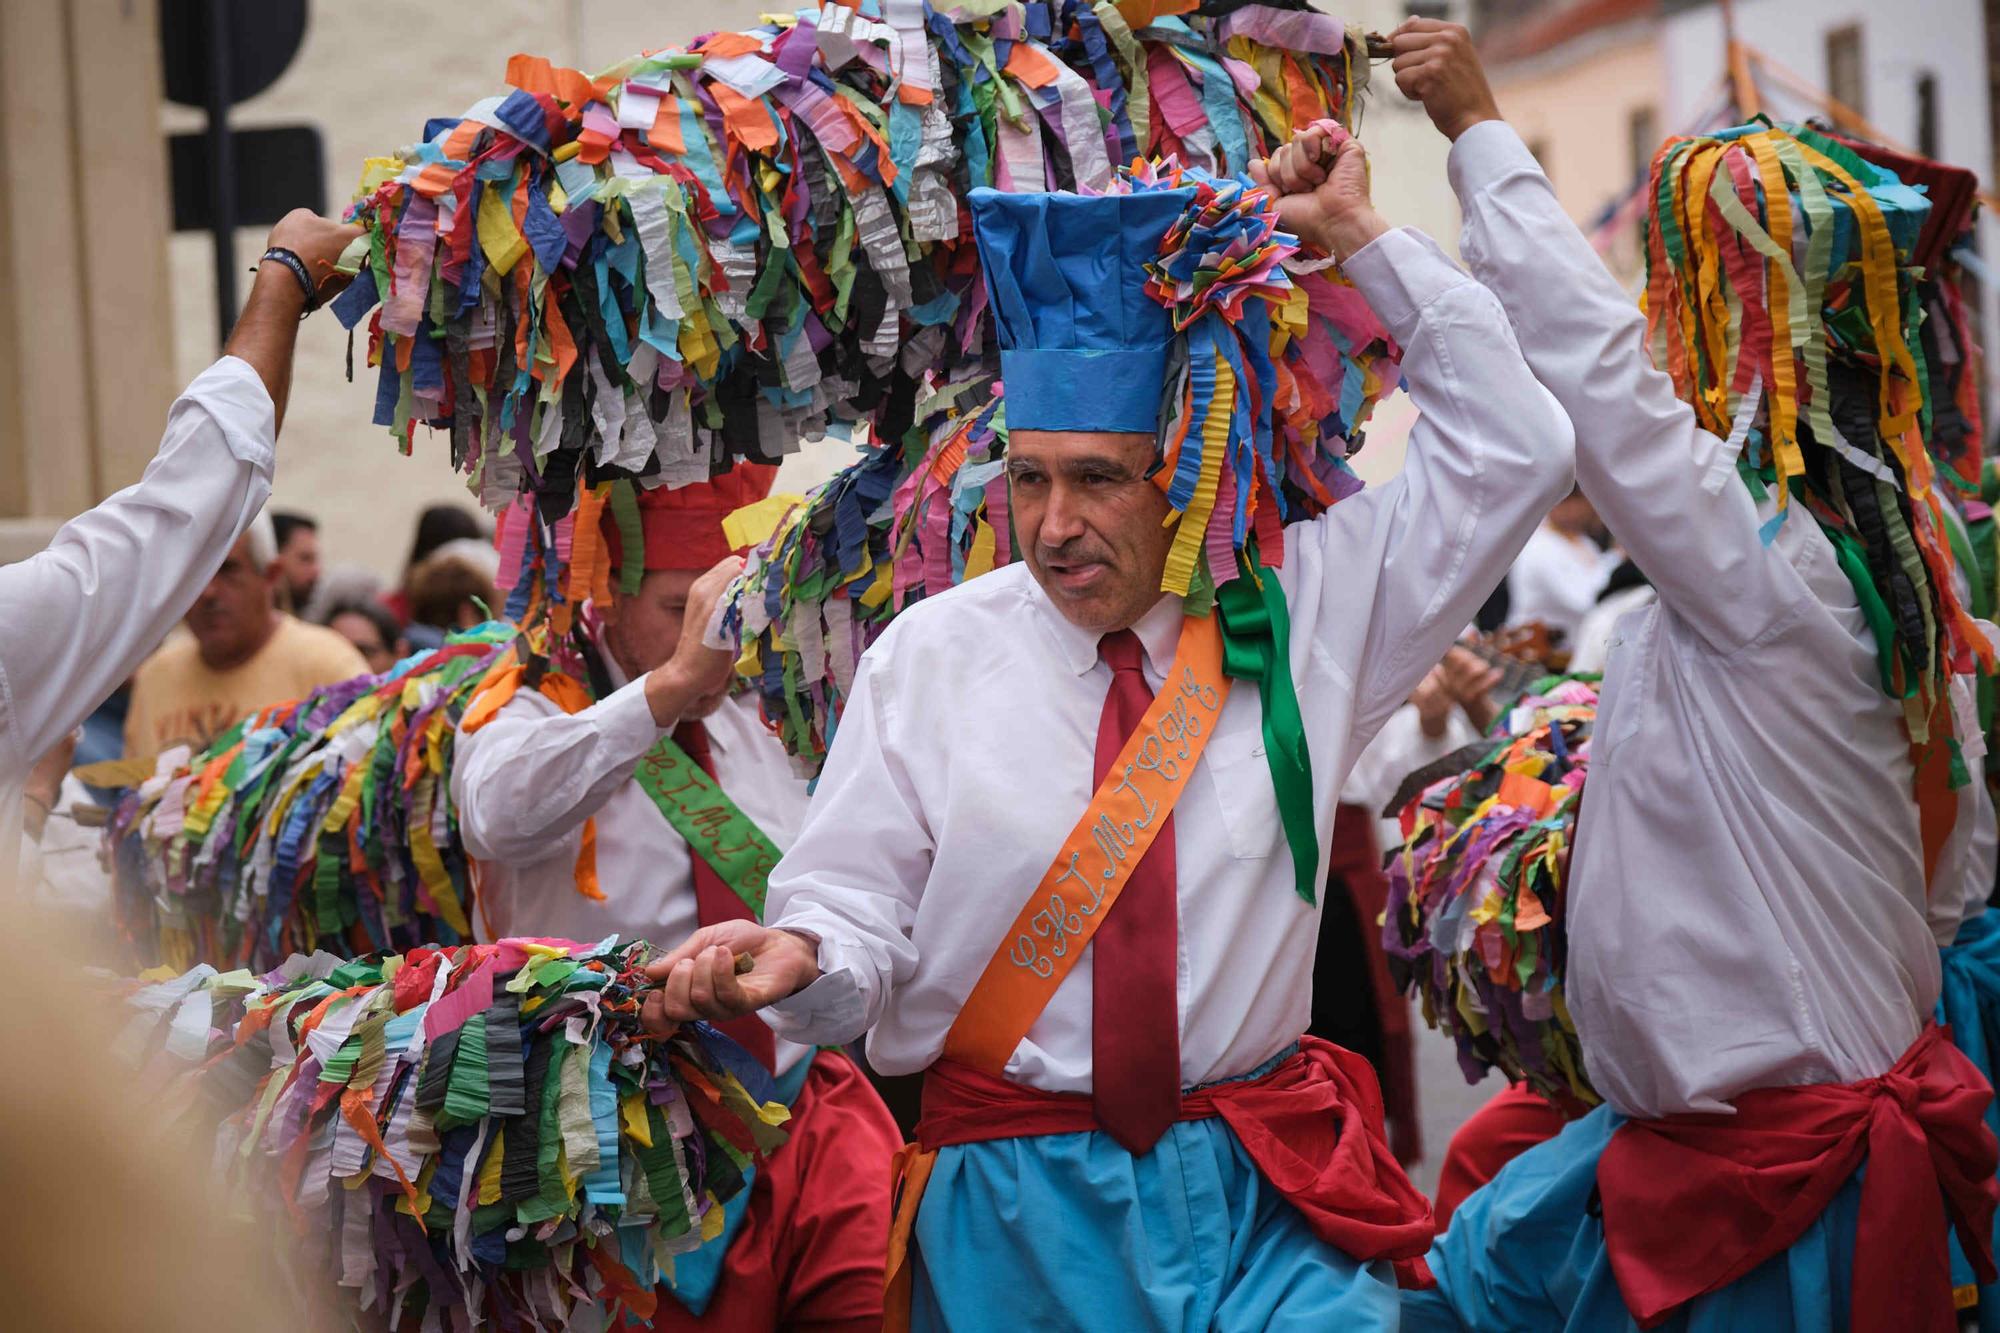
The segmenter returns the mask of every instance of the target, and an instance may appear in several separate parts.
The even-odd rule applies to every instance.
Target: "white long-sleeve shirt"
[[[1111,674],[1098,660],[1098,636],[1070,624],[1018,563],[906,609],[865,655],[802,834],[771,879],[771,921],[817,934],[822,978],[772,1009],[774,1029],[802,1040],[843,1043],[870,1029],[869,1057],[885,1073],[911,1073],[932,1064],[963,1001],[1092,796],[1094,741]],[[1542,515],[1572,482],[1569,423],[1527,370],[1498,303],[1419,233],[1388,233],[1348,261],[1346,272],[1402,346],[1410,391],[1421,412],[1401,475],[1287,531],[1281,575],[1291,618],[1290,661],[1310,746],[1318,843],[1325,858],[1340,786],[1354,755],[1450,646]],[[1258,689],[1238,681],[1175,812],[1182,1082],[1191,1084],[1247,1072],[1298,1038],[1309,1021],[1318,910],[1297,897],[1263,748]],[[1086,1091],[1091,1085],[1092,955],[1087,951],[1007,1064],[1008,1077],[1042,1089]],[[1167,596],[1135,625],[1155,689],[1172,659],[1182,618],[1180,599]]]
[[[224,357],[200,375],[172,405],[160,448],[140,480],[65,524],[43,551],[0,569],[0,874],[11,876],[19,860],[22,790],[30,767],[126,679],[185,613],[269,495],[274,456],[275,412],[258,373],[240,358]]]
[[[670,946],[692,934],[699,924],[689,848],[633,777],[639,761],[663,735],[644,696],[644,678],[627,683],[607,652],[603,659],[617,689],[587,709],[570,716],[540,693],[523,688],[479,730],[459,734],[450,783],[466,851],[480,862],[475,927],[483,941],[521,934],[595,941],[613,933]],[[758,719],[754,702],[738,697],[704,719],[719,785],[781,850],[791,843],[804,816],[808,793],[780,746]],[[586,821],[595,816],[596,864],[603,901],[587,898],[576,889],[574,869]],[[776,1053],[779,1072],[789,1069],[809,1048],[779,1041]]]
[[[1875,645],[1830,543],[1800,505],[1765,547],[1757,504],[1733,477],[1711,493],[1701,483],[1725,446],[1698,424],[1645,353],[1643,318],[1560,208],[1544,174],[1510,127],[1489,121],[1460,136],[1448,164],[1466,218],[1460,246],[1473,271],[1505,305],[1536,372],[1577,423],[1577,478],[1613,534],[1656,584],[1658,603],[1621,623],[1611,645],[1572,868],[1568,994],[1594,1085],[1617,1111],[1638,1117],[1717,1109],[1748,1088],[1865,1079],[1886,1071],[1917,1036],[1940,991],[1938,953],[1926,921],[1926,889],[1907,738],[1898,706],[1879,687]]]

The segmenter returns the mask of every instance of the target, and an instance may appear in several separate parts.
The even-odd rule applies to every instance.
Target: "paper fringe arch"
[[[574,536],[594,555],[594,539],[568,516],[602,486],[685,484],[742,459],[773,462],[804,438],[864,421],[893,443],[919,420],[913,405],[936,385],[991,366],[990,324],[963,201],[971,187],[1109,189],[1118,164],[1165,153],[1218,172],[1239,172],[1306,123],[1351,117],[1369,70],[1361,44],[1339,21],[1294,4],[1199,5],[1193,0],[977,0],[936,11],[919,0],[866,0],[825,6],[626,61],[594,78],[522,55],[509,62],[510,92],[427,128],[423,143],[369,164],[352,217],[367,229],[358,278],[335,307],[350,329],[380,303],[369,325],[369,364],[381,366],[376,416],[408,446],[417,421],[449,431],[451,459],[491,510],[533,493],[544,528],[517,555],[532,578],[505,582],[556,602],[578,598],[565,569]],[[1321,387],[1353,422],[1361,384],[1327,352],[1313,354]],[[538,610],[538,595],[523,590],[515,619]]]
[[[1400,813],[1405,840],[1388,857],[1389,893],[1382,938],[1396,982],[1419,997],[1425,1021],[1457,1042],[1459,1064],[1469,1084],[1494,1069],[1547,1095],[1598,1101],[1583,1071],[1582,1049],[1564,999],[1569,862],[1588,764],[1598,696],[1593,677],[1545,679],[1509,711],[1498,734],[1468,750],[1466,770],[1431,784]]]
[[[155,777],[125,795],[105,835],[115,863],[119,925],[143,963],[272,967],[292,953],[324,949],[344,956],[471,940],[475,907],[471,869],[460,840],[448,784],[457,723],[486,677],[516,660],[518,631],[494,622],[451,637],[443,648],[407,659],[382,677],[360,676],[248,717],[195,757],[169,752]]]
[[[323,1276],[394,1327],[467,1330],[482,1318],[517,1322],[530,1312],[551,1327],[604,1327],[621,1310],[643,1320],[654,1312],[655,1286],[673,1258],[720,1232],[723,1203],[744,1188],[746,1166],[784,1141],[789,1112],[774,1100],[770,1076],[727,1037],[699,1024],[663,1041],[642,1036],[637,1014],[648,946],[505,939],[495,944],[357,959],[296,956],[265,977],[204,967],[138,989],[129,1001],[139,1011],[120,1043],[158,1080],[158,1121],[215,1129],[215,1163],[252,1208],[302,1237],[303,1276]]]
[[[1111,187],[1114,162],[1140,148],[1236,170],[1302,125],[1348,114],[1368,68],[1340,23],[1304,8],[1148,2],[977,5],[939,14],[893,0],[878,11],[831,5],[793,20],[629,61],[597,81],[525,56],[509,64],[515,90],[434,131],[401,158],[375,161],[354,216],[367,228],[361,274],[337,307],[350,326],[367,314],[384,418],[407,440],[419,419],[450,430],[453,460],[496,508],[525,495],[532,520],[506,524],[501,579],[509,617],[559,656],[579,605],[632,589],[635,568],[611,568],[601,527],[633,510],[634,486],[694,481],[740,457],[769,458],[826,424],[868,423],[862,459],[791,517],[754,564],[729,612],[766,715],[808,770],[817,770],[860,653],[900,607],[1012,558],[984,296],[960,200],[973,184]],[[144,957],[271,965],[295,949],[384,950],[469,939],[476,905],[448,794],[453,727],[486,675],[504,668],[511,628],[495,624],[378,682],[364,677],[260,714],[128,799],[114,823],[122,922]],[[1303,266],[1267,324],[1276,433],[1217,471],[1206,535],[1225,544],[1277,524],[1279,503],[1253,504],[1250,481],[1302,517],[1359,486],[1341,462],[1376,400],[1399,381],[1395,348],[1339,274]],[[1104,139],[1080,134],[1086,98]],[[1198,606],[1214,591],[1202,573],[1188,590]]]

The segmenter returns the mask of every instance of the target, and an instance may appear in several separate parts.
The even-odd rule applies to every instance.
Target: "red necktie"
[[[1180,1062],[1177,999],[1177,913],[1174,829],[1170,813],[1146,854],[1133,869],[1118,900],[1093,937],[1093,1104],[1098,1121],[1127,1151],[1143,1156],[1177,1118],[1180,1105]],[[1114,671],[1100,720],[1095,753],[1096,782],[1102,783],[1129,737],[1137,730],[1155,694],[1143,676],[1141,643],[1129,629],[1102,638],[1099,655]]]
[[[699,925],[706,926],[737,919],[756,920],[751,910],[692,845],[688,848],[696,900]],[[769,1027],[753,1014],[718,1022],[712,1024],[748,1050],[765,1068],[775,1071],[774,1036]],[[674,741],[712,779],[716,774],[705,727],[697,721],[679,723],[673,734]]]

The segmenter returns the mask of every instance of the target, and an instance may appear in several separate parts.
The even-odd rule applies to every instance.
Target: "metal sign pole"
[[[231,68],[229,0],[205,0],[208,56],[206,96],[210,221],[213,243],[219,344],[226,341],[238,311],[234,226],[237,211],[234,148],[228,113],[231,102]]]

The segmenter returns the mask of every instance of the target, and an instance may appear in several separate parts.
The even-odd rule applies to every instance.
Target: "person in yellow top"
[[[138,668],[125,725],[125,751],[128,758],[146,758],[183,744],[198,750],[223,730],[257,708],[302,697],[318,687],[368,672],[367,663],[345,637],[330,629],[305,623],[277,608],[276,541],[268,515],[259,515],[236,543],[184,618],[188,635],[173,637]]]

